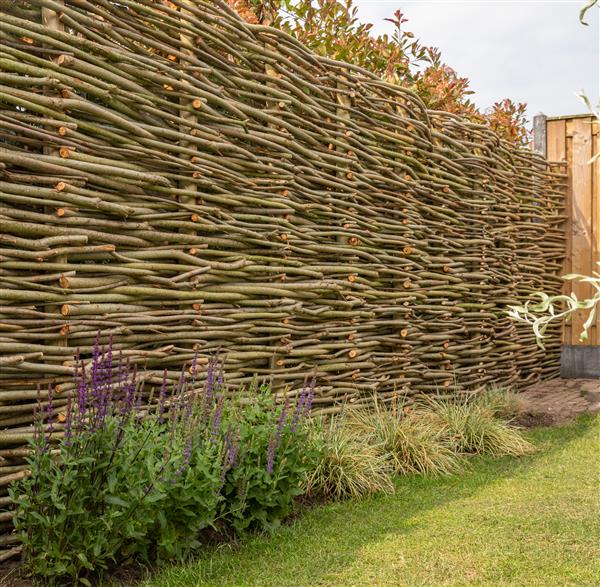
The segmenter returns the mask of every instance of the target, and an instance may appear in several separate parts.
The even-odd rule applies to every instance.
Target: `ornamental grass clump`
[[[311,405],[314,381],[295,403],[276,404],[264,386],[249,403],[225,401],[223,374],[216,358],[209,361],[203,390],[196,389],[197,359],[187,369],[183,367],[178,381],[168,388],[166,370],[156,403],[143,400],[142,385],[136,366],[113,352],[112,345],[101,347],[98,335],[89,368],[78,359],[76,396],[70,397],[64,418],[64,432],[57,444],[50,436],[57,418],[54,412],[52,390],[38,426],[28,463],[32,474],[9,488],[16,507],[14,526],[23,544],[24,561],[32,574],[50,585],[67,582],[88,585],[110,567],[131,559],[147,562],[177,560],[201,546],[202,530],[228,521],[239,531],[250,526],[273,527],[288,511],[294,496],[301,492],[300,482],[308,462],[305,456],[304,419]]]
[[[374,407],[362,407],[349,412],[349,425],[364,434],[374,446],[379,447],[389,459],[395,474],[422,474],[426,475],[451,474],[461,470],[461,456],[456,453],[443,432],[430,418],[421,418],[419,412],[397,402],[387,407],[374,400]]]
[[[369,441],[368,437],[358,432],[342,419],[337,419],[325,424],[314,425],[311,436],[311,443],[318,456],[315,465],[306,478],[306,491],[311,495],[329,500],[358,499],[379,493],[393,493],[395,488],[392,477],[393,471],[389,456],[382,447]]]
[[[531,452],[535,449],[532,444],[524,438],[520,431],[513,427],[507,422],[496,417],[489,408],[472,398],[460,398],[452,400],[447,400],[436,398],[425,399],[425,407],[422,411],[422,417],[428,420],[431,426],[437,427],[457,453],[470,454],[487,454],[493,456],[521,456]]]
[[[527,410],[527,403],[523,396],[506,387],[496,387],[492,386],[475,395],[471,400],[489,411],[495,417],[505,420],[512,420]]]

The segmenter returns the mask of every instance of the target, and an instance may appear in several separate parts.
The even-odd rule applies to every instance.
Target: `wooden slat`
[[[592,174],[592,208],[591,212],[592,226],[592,269],[600,274],[600,242],[600,158],[598,158],[593,165]],[[593,142],[593,155],[600,153],[600,122],[595,122],[592,128]],[[600,345],[600,311],[598,313],[592,335],[590,337],[590,344]]]
[[[566,129],[566,120],[547,120],[546,148],[548,160],[554,162],[564,162],[567,160]],[[568,189],[566,195],[565,208],[567,216],[565,223],[566,245],[565,257],[561,274],[568,274],[571,270],[571,216],[570,212],[571,206],[571,190]],[[571,343],[571,322],[564,322],[562,335],[563,343],[567,344]],[[568,296],[571,291],[571,283],[565,282],[563,292]]]
[[[567,123],[567,135],[572,129],[572,144],[571,155],[572,159],[571,174],[572,202],[571,201],[572,231],[571,272],[590,276],[592,267],[592,167],[589,163],[592,156],[592,127],[591,118],[575,119]],[[571,322],[572,328],[572,344],[582,344],[579,340],[579,336],[587,316],[587,312],[579,311],[573,315]],[[572,284],[572,290],[576,295],[578,299],[584,299],[590,296],[592,292],[591,285],[575,281]]]
[[[567,139],[567,121],[563,119],[561,120],[552,120],[548,121],[547,137],[547,157],[549,161],[564,162],[568,162],[567,169],[569,173],[568,187],[565,196],[565,211],[567,218],[565,222],[565,228],[566,244],[565,257],[561,274],[564,275],[571,272],[572,247],[572,216],[571,212],[572,206],[571,173],[571,156],[572,138]],[[572,326],[570,321],[568,322],[563,322],[563,331],[562,338],[564,344],[572,344]],[[563,293],[567,295],[571,294],[571,282],[565,281],[563,289]]]
[[[565,143],[566,139],[566,120],[550,120],[547,125],[547,157],[549,161],[553,161],[562,162],[566,161],[566,147]]]

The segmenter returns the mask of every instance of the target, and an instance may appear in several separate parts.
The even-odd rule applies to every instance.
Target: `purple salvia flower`
[[[112,332],[109,336],[107,351],[105,362],[105,396],[103,400],[107,405],[107,407],[112,404],[113,388],[113,370],[112,366],[113,352],[113,339]]]
[[[117,394],[118,400],[122,400],[122,394],[123,370],[123,356],[122,349],[119,350],[117,369]]]
[[[82,359],[81,364],[81,372],[78,387],[77,423],[77,427],[80,432],[83,428],[87,410],[88,398],[88,389],[84,363]]]
[[[39,382],[36,387],[37,392],[36,405],[34,409],[35,428],[34,431],[34,439],[36,443],[36,451],[44,452],[46,449],[46,440],[43,434],[43,412],[41,400],[41,390]]]
[[[308,389],[307,384],[308,376],[305,376],[303,386],[297,400],[296,406],[293,413],[291,424],[291,431],[295,432],[300,417],[304,412],[304,407],[307,400],[307,395]]]
[[[233,442],[231,442],[231,436],[230,431],[227,432],[225,438],[225,451],[223,467],[221,473],[220,480],[219,493],[225,483],[226,473],[235,466],[239,449],[239,428],[234,437]]]
[[[45,415],[48,426],[47,430],[49,436],[53,431],[54,415],[53,398],[54,394],[54,390],[50,384],[48,386],[48,398],[47,405],[45,411]]]
[[[184,463],[188,466],[191,460],[193,449],[193,434],[191,431],[187,439],[186,444],[183,455],[184,457]]]
[[[304,416],[308,416],[310,412],[314,398],[315,393],[316,377],[316,373],[314,373],[310,383],[310,385],[307,398],[305,402],[304,411]]]
[[[217,387],[218,391],[223,389],[224,379],[224,374],[223,363],[221,362],[219,366],[219,369],[217,377]]]
[[[102,345],[99,358],[98,372],[97,385],[98,383],[97,396],[98,407],[100,410],[100,404],[102,403],[105,392],[107,378],[106,367],[106,348]]]
[[[212,423],[211,442],[216,443],[218,439],[222,416],[224,404],[224,396],[221,394],[219,394]]]
[[[191,387],[193,391],[193,389],[195,385],[197,373],[198,371],[197,364],[198,354],[198,350],[196,349],[191,365],[190,369],[191,377]]]
[[[97,400],[96,423],[96,428],[102,428],[112,402],[112,334],[107,348],[102,347],[102,357],[100,365],[100,373],[98,395]]]
[[[176,477],[180,476],[189,468],[192,457],[193,451],[193,431],[188,435],[183,453],[183,462],[175,472]]]
[[[165,411],[165,407],[167,386],[167,370],[165,367],[163,374],[163,378],[162,383],[159,394],[158,415],[158,419],[161,424],[164,422],[163,416]]]
[[[108,383],[111,388],[112,386],[112,369],[113,347],[113,337],[112,332],[109,336],[108,345],[107,349],[106,362],[108,373],[107,372]]]
[[[189,385],[186,385],[186,389],[187,395],[185,396],[185,400],[183,410],[183,425],[186,426],[189,424],[192,415],[195,398],[195,395],[193,387],[195,378],[192,367],[189,369],[192,373],[192,379]]]
[[[207,377],[205,385],[204,396],[204,403],[203,412],[205,419],[208,415],[212,402],[214,393],[215,375],[216,361],[215,357],[211,357],[208,364],[207,373]]]
[[[184,404],[185,394],[186,389],[185,374],[185,365],[183,365],[180,374],[174,393],[177,397],[177,401],[172,407],[172,420],[174,424],[177,419],[181,419],[183,415],[182,412]]]
[[[79,369],[80,355],[80,351],[79,347],[77,347],[76,352],[74,359],[75,364],[73,374],[73,383],[75,386],[75,388],[77,388],[79,377]]]
[[[70,447],[72,444],[72,422],[73,416],[72,401],[72,397],[70,394],[67,401],[67,410],[65,424],[65,446]]]
[[[92,353],[92,363],[90,371],[90,385],[93,402],[97,402],[97,397],[100,385],[100,331],[98,331]]]
[[[267,473],[272,474],[277,450],[280,443],[287,416],[287,413],[289,405],[289,399],[287,397],[277,421],[275,434],[270,438],[267,451],[267,460],[266,469]]]
[[[285,423],[286,418],[289,407],[289,397],[286,397],[284,404],[278,419],[277,422],[277,432],[281,432]]]

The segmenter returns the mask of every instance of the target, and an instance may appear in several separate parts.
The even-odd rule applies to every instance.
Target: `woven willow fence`
[[[528,328],[510,323],[503,310],[539,289],[557,293],[563,252],[563,175],[551,171],[543,159],[501,141],[491,131],[446,113],[427,111],[417,96],[355,67],[317,56],[278,30],[242,22],[224,3],[195,0],[154,1],[150,0],[35,0],[1,3],[0,36],[0,280],[0,366],[0,485],[23,474],[24,442],[31,433],[38,386],[56,388],[55,405],[64,407],[72,387],[74,353],[89,356],[97,330],[143,370],[147,392],[166,366],[170,378],[199,351],[201,359],[221,350],[230,384],[247,383],[255,373],[271,377],[276,390],[296,393],[306,373],[317,367],[316,410],[337,411],[343,401],[368,402],[375,391],[383,397],[444,389],[476,389],[487,383],[524,385],[557,374],[559,331],[541,352]]]

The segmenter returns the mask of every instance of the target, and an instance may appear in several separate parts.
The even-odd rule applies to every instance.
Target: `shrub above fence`
[[[167,367],[169,379],[177,379],[181,363],[222,350],[230,382],[243,385],[256,373],[270,377],[276,389],[297,393],[308,370],[319,372],[314,409],[335,412],[343,400],[366,403],[373,394],[428,392],[450,386],[475,390],[487,382],[527,384],[558,373],[558,326],[542,352],[528,326],[511,323],[504,310],[537,290],[558,293],[564,247],[563,218],[564,176],[549,169],[543,158],[503,142],[489,130],[446,113],[427,111],[418,97],[359,68],[317,56],[278,30],[242,22],[223,2],[127,0],[116,2],[32,0],[6,7],[0,23],[0,280],[0,353],[0,427],[13,429],[0,435],[1,473],[12,474],[19,465],[14,450],[30,431],[38,384],[55,386],[57,406],[72,391],[75,350],[88,357],[98,330],[113,337],[114,348],[144,368],[148,393]]]

